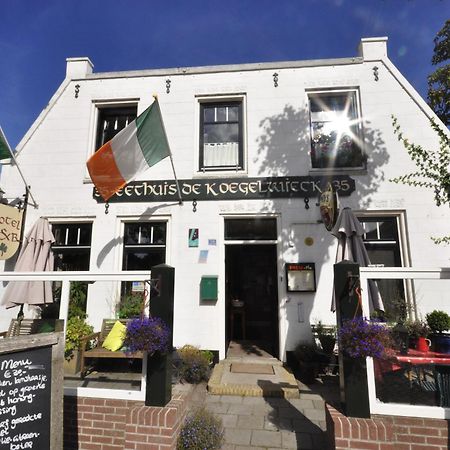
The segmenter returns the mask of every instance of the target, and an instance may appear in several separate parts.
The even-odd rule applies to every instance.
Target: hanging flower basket
[[[392,352],[393,342],[390,331],[383,323],[375,321],[368,321],[360,317],[344,321],[344,322],[338,333],[339,346],[343,353],[351,358],[363,358],[367,357],[380,358],[388,357]]]
[[[169,351],[170,334],[170,329],[164,321],[157,317],[144,317],[133,319],[128,323],[124,343],[129,352],[132,353],[140,351],[147,352],[149,356],[157,352],[164,354]]]

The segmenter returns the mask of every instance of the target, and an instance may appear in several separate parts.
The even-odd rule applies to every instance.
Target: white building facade
[[[17,159],[39,207],[28,207],[25,228],[29,229],[38,217],[47,217],[56,236],[55,250],[57,269],[86,270],[98,273],[150,269],[154,264],[165,263],[175,267],[174,346],[189,344],[217,351],[223,359],[230,339],[264,342],[267,349],[281,359],[301,340],[311,338],[311,324],[319,320],[327,324],[335,323],[335,315],[330,311],[337,240],[324,228],[317,204],[320,193],[331,183],[339,195],[340,207],[350,206],[367,230],[364,240],[374,263],[390,266],[449,267],[450,250],[434,244],[429,237],[448,234],[450,210],[434,206],[432,192],[393,183],[390,179],[414,170],[414,166],[394,133],[391,115],[396,116],[406,137],[427,148],[438,149],[438,140],[428,121],[436,115],[388,59],[385,38],[362,39],[358,56],[341,59],[99,73],[95,73],[89,58],[68,58],[66,78],[18,146]],[[170,159],[159,162],[110,200],[107,215],[104,203],[96,196],[86,168],[86,160],[106,141],[149,106],[155,93],[158,97],[183,201],[180,205]],[[401,282],[385,287],[384,299],[393,315],[402,301],[411,315],[444,308],[445,291],[426,284],[419,290]],[[86,310],[89,322],[98,330],[103,319],[115,317],[121,295],[142,293],[142,284],[124,285],[89,284]],[[9,197],[22,197],[24,190],[15,166],[5,166],[2,173],[2,187]],[[287,289],[287,267],[309,275],[297,277],[298,285]],[[8,310],[0,319],[4,330],[16,312]],[[315,269],[313,278],[306,269]]]

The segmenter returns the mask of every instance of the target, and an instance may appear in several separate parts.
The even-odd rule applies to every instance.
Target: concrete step
[[[264,365],[271,364],[273,367],[273,374],[248,373],[235,373],[230,370],[234,360],[227,358],[215,366],[208,383],[208,392],[213,395],[234,395],[258,397],[269,397],[300,398],[300,396],[297,382],[294,376],[279,363],[273,364],[269,363],[275,358],[264,359]],[[258,362],[254,365],[262,364],[262,360],[258,358]],[[245,359],[245,364],[249,364],[248,359]],[[254,372],[259,372],[256,368]]]

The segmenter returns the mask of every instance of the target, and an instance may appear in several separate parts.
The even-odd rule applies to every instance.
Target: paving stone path
[[[222,419],[225,431],[225,440],[223,450],[277,449],[299,449],[324,450],[326,446],[325,433],[326,428],[323,398],[318,394],[310,392],[302,393],[300,399],[271,398],[216,395],[209,395],[205,385],[198,385],[194,391],[193,400],[193,406],[204,406]]]

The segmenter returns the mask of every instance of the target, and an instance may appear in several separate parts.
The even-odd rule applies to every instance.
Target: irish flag
[[[87,167],[92,180],[100,195],[106,201],[113,195],[139,174],[171,154],[165,132],[157,97],[151,106],[92,155],[87,162]]]
[[[4,134],[0,126],[0,160],[12,158],[12,151]]]

